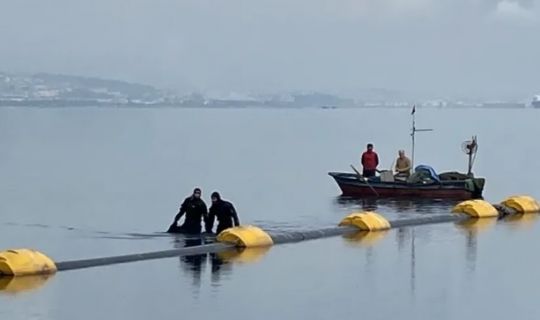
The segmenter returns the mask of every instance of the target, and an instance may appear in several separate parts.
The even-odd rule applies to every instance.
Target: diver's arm
[[[179,221],[186,211],[186,204],[187,200],[185,200],[182,204],[177,215],[176,215],[174,219],[174,223],[177,223]]]
[[[208,215],[208,210],[206,205],[203,201],[202,203],[202,214],[205,220],[206,218],[207,220],[209,213]]]
[[[206,232],[211,233],[212,231],[215,218],[215,213],[212,207],[211,207],[209,211],[209,213],[205,220],[205,228]]]
[[[234,226],[239,226],[240,224],[239,220],[238,215],[233,205],[231,203],[230,207],[231,211],[231,214],[233,218],[234,222]]]

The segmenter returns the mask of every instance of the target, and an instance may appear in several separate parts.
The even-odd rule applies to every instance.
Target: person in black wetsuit
[[[189,197],[184,200],[181,206],[177,215],[175,216],[174,221],[167,232],[172,233],[201,234],[201,220],[206,219],[208,213],[206,204],[201,198],[201,191],[199,188],[195,188],[193,194]],[[179,227],[177,224],[178,222],[185,213],[185,219],[183,224]]]
[[[206,231],[211,233],[213,228],[214,220],[217,216],[218,224],[216,231],[216,235],[217,234],[226,229],[231,227],[240,225],[239,219],[236,211],[234,207],[230,202],[223,200],[218,192],[213,192],[211,196],[212,201],[212,205],[210,208],[208,217],[205,222]]]

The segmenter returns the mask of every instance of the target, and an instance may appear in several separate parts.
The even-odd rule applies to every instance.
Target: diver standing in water
[[[185,199],[182,204],[177,215],[175,216],[174,221],[169,228],[167,232],[172,233],[201,234],[201,221],[207,218],[207,207],[205,203],[201,198],[201,193],[202,193],[200,188],[195,188],[192,195]],[[185,219],[183,224],[179,227],[177,225],[178,222],[185,213]]]
[[[239,219],[236,211],[234,207],[230,202],[223,200],[218,192],[213,192],[211,196],[212,204],[210,208],[208,217],[205,221],[206,232],[211,233],[213,228],[214,220],[217,216],[218,224],[216,231],[216,234],[218,234],[225,229],[240,225]]]

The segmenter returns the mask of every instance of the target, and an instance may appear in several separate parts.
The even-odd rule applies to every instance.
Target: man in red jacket
[[[372,177],[376,175],[376,173],[377,167],[379,163],[379,159],[377,153],[373,151],[373,146],[371,143],[367,145],[367,151],[364,152],[361,157],[361,163],[363,167],[363,176],[366,177]]]

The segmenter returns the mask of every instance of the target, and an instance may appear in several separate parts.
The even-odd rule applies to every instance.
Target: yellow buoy
[[[48,257],[38,251],[27,249],[18,249],[14,250],[9,250],[0,252],[0,275],[9,276],[23,276],[27,275],[50,274],[55,273],[57,270],[55,263]]]
[[[478,218],[482,218],[497,217],[498,213],[497,209],[489,203],[483,200],[468,200],[460,203],[455,206],[452,210],[453,213],[458,213],[465,214],[471,217]]]
[[[353,213],[344,218],[339,224],[339,226],[353,226],[357,228],[362,231],[373,231],[386,230],[391,228],[390,224],[388,220],[382,216],[374,212],[366,211],[361,213]]]
[[[501,203],[501,205],[511,208],[515,210],[519,213],[527,214],[530,213],[535,213],[540,212],[540,204],[533,198],[529,196],[514,196],[508,198]]]
[[[258,247],[269,246],[273,245],[273,240],[266,232],[259,228],[254,226],[247,225],[245,226],[240,226],[227,229],[223,230],[217,237],[217,241],[225,243],[233,244],[239,247]]]

